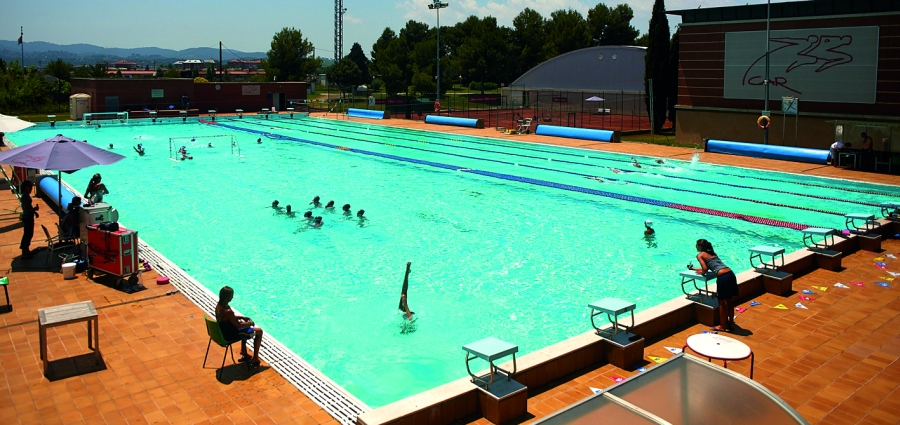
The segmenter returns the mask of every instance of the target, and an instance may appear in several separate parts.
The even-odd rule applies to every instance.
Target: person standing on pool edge
[[[408,277],[410,273],[411,262],[407,263],[402,287],[400,299],[398,307],[400,311],[404,313],[404,317],[408,320],[411,320],[413,315],[416,313],[410,311],[407,300],[408,284]]]
[[[724,263],[716,254],[710,242],[704,239],[698,239],[696,243],[696,249],[698,253],[696,257],[700,264],[700,268],[693,268],[691,264],[687,267],[699,274],[704,274],[708,271],[715,273],[717,277],[717,297],[720,308],[720,324],[710,329],[713,331],[733,331],[734,323],[734,306],[731,300],[738,295],[738,290],[736,276]]]
[[[39,205],[33,204],[31,194],[33,188],[33,184],[30,180],[26,180],[21,183],[19,191],[22,212],[21,214],[23,225],[23,233],[20,245],[22,253],[21,258],[26,259],[31,258],[35,255],[30,250],[30,245],[34,232],[35,218],[39,216],[37,212]]]

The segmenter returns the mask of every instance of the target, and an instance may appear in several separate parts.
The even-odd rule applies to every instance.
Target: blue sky
[[[3,0],[0,39],[13,40],[18,39],[20,26],[24,26],[26,41],[43,41],[61,44],[87,43],[105,47],[157,47],[178,50],[194,47],[217,47],[219,40],[232,50],[267,52],[273,35],[283,27],[296,27],[316,46],[318,55],[331,58],[334,44],[334,0],[218,0],[210,1],[174,0],[95,0],[91,1]],[[374,42],[386,27],[398,30],[410,19],[435,25],[435,12],[426,7],[432,0],[342,0],[347,11],[344,17],[344,55],[355,42],[359,42],[368,56]],[[527,6],[548,17],[552,11],[571,8],[584,14],[599,2],[582,0],[443,0],[450,5],[440,13],[442,26],[452,25],[472,15],[496,17],[501,25],[512,26],[512,19]],[[765,2],[761,0],[668,0],[665,4],[669,10]],[[627,2],[635,11],[633,25],[643,33],[647,31],[653,0],[612,1],[604,2],[611,6]],[[670,23],[677,24],[677,17],[670,17]]]

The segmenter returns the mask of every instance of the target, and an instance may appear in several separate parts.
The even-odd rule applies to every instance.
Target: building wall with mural
[[[867,131],[876,141],[876,149],[882,149],[881,139],[892,140],[893,151],[900,151],[900,134],[892,134],[891,126],[878,124],[895,122],[900,127],[900,24],[900,10],[879,9],[876,1],[826,1],[822,2],[796,2],[772,4],[773,13],[770,25],[769,86],[769,103],[764,103],[765,81],[766,21],[765,4],[671,12],[683,16],[680,40],[676,136],[680,141],[699,143],[704,138],[763,143],[763,133],[755,123],[764,108],[771,112],[769,144],[818,148],[827,148],[835,139],[835,121],[856,122],[836,137],[856,142],[860,131]]]

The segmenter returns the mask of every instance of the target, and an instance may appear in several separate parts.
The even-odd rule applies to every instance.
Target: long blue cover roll
[[[348,116],[365,118],[376,119],[384,119],[385,115],[385,111],[375,110],[371,110],[352,108],[348,108]]]
[[[429,124],[446,125],[476,128],[484,128],[483,121],[482,119],[461,118],[448,116],[434,115],[426,115],[425,123]]]
[[[535,131],[535,134],[541,135],[572,138],[608,142],[613,141],[615,131],[578,128],[566,127],[540,124]]]
[[[56,176],[44,176],[39,182],[38,187],[44,194],[48,201],[50,201],[54,204],[58,203],[59,189],[59,183]],[[62,197],[61,201],[63,206],[68,206],[71,201],[76,196],[64,186],[62,186]]]
[[[816,164],[826,164],[830,154],[829,150],[803,148],[795,147],[767,145],[752,143],[739,142],[719,140],[708,140],[706,144],[706,151],[716,153],[725,153],[744,156],[800,162]]]

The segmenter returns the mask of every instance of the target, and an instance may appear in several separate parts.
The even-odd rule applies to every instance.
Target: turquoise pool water
[[[695,256],[694,240],[709,238],[721,256],[736,270],[748,269],[748,248],[760,244],[783,246],[791,251],[802,247],[799,231],[610,197],[624,195],[824,227],[843,228],[842,212],[877,212],[879,208],[862,204],[891,200],[892,187],[678,161],[660,165],[640,156],[643,168],[632,167],[628,156],[431,132],[402,130],[366,123],[305,119],[288,120],[223,119],[218,126],[190,122],[86,128],[33,128],[12,135],[20,145],[60,133],[104,147],[111,143],[128,158],[114,165],[85,169],[63,178],[81,191],[93,173],[100,172],[111,192],[105,199],[120,211],[120,220],[213,292],[226,284],[236,288],[235,306],[326,375],[374,408],[465,376],[462,345],[491,335],[518,344],[522,355],[590,330],[588,303],[605,296],[634,301],[641,310],[681,295],[677,273]],[[418,318],[410,330],[396,308],[406,261],[413,261],[408,302]],[[308,229],[301,217],[315,195],[336,202],[336,210],[312,209],[326,222],[321,229]],[[170,137],[186,146],[195,159],[182,162],[169,160]],[[340,214],[343,203],[367,210],[365,222]],[[273,199],[294,206],[294,218],[271,209]],[[642,235],[645,219],[653,220],[657,238],[647,241]],[[140,158],[130,147],[142,142],[148,154]],[[602,194],[562,190],[562,186],[599,190]],[[232,154],[230,135],[237,140],[242,156]],[[509,180],[509,176],[533,179],[527,182]],[[278,140],[272,134],[301,140]],[[344,150],[314,144],[340,145]]]

